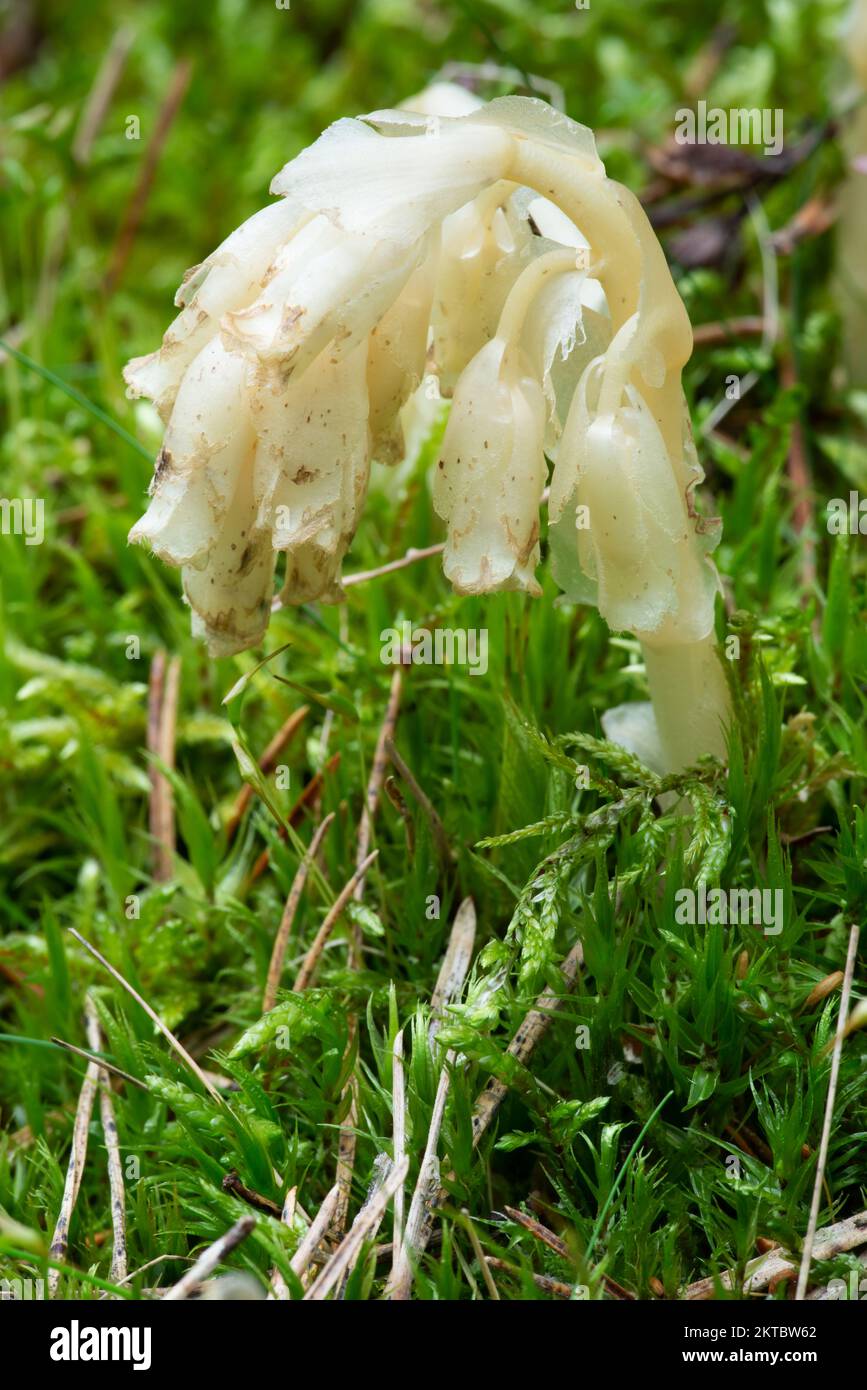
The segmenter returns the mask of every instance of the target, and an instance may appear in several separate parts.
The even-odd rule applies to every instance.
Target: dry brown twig
[[[278,1219],[282,1218],[282,1207],[270,1199],[244,1184],[241,1180],[237,1172],[233,1170],[224,1175],[221,1186],[223,1190],[235,1196],[255,1209]]]
[[[103,59],[82,110],[71,149],[73,159],[81,166],[88,162],[97,136],[103,124],[136,36],[135,29],[130,25],[122,25],[115,32]]]
[[[322,1301],[357,1259],[363,1242],[367,1239],[373,1239],[385,1213],[388,1203],[405,1178],[409,1163],[408,1156],[401,1163],[396,1165],[370,1202],[363,1210],[313,1284],[305,1294],[305,1301]]]
[[[716,345],[727,343],[746,336],[763,336],[766,327],[764,318],[760,316],[744,316],[696,325],[693,330],[693,341],[695,346]]]
[[[358,884],[362,882],[367,870],[378,856],[379,850],[374,850],[359,864],[328,911],[303,961],[293,986],[293,992],[300,992],[307,988],[314,973],[325,946],[336,924],[350,899],[356,896]]]
[[[377,568],[344,576],[341,581],[344,588],[350,587],[376,579],[403,569],[420,561],[440,555],[444,552],[446,543],[442,542],[420,549],[410,547],[404,555]],[[546,486],[539,501],[543,504],[547,503],[550,489]]]
[[[109,1074],[104,1064],[100,1063],[98,1067],[100,1114],[106,1149],[109,1180],[112,1234],[113,1240],[109,1279],[116,1284],[125,1280],[127,1273],[127,1261],[124,1182],[118,1133],[114,1110]],[[103,1042],[99,1019],[91,998],[87,996],[85,1002],[86,1033],[89,1046],[95,1052],[101,1051]]]
[[[64,1262],[67,1254],[70,1223],[77,1199],[86,1160],[88,1141],[88,1133],[99,1077],[99,1065],[96,1061],[88,1062],[74,1117],[71,1148],[61,1203],[50,1246],[50,1254],[53,1259]],[[62,1271],[52,1267],[48,1274],[48,1297],[53,1298],[56,1294]]]
[[[821,236],[832,227],[838,218],[840,209],[835,203],[820,195],[811,198],[799,207],[789,223],[775,232],[773,236],[774,246],[779,255],[792,255],[801,242]]]
[[[302,1283],[312,1260],[328,1231],[340,1197],[339,1185],[335,1183],[326,1196],[290,1262],[290,1267]]]
[[[846,964],[841,992],[837,1026],[833,1048],[827,1096],[808,1226],[803,1248],[795,1299],[802,1300],[806,1293],[827,1160],[843,1043],[845,1035],[860,932],[859,924],[853,924],[850,932]]]
[[[212,1097],[220,1105],[224,1104],[221,1096],[202,1070],[171,1031],[167,1027],[159,1016],[147,1002],[100,952],[93,946],[73,927],[68,927],[69,931],[122,986],[139,1005],[144,1009],[155,1025]]]
[[[413,1276],[413,1267],[426,1247],[431,1230],[433,1210],[441,1190],[439,1161],[437,1151],[450,1083],[450,1069],[455,1059],[454,1052],[448,1052],[440,1075],[425,1147],[402,1238],[385,1291],[385,1297],[394,1301],[403,1301],[409,1299]]]
[[[716,1298],[719,1288],[730,1292],[737,1287],[745,1294],[760,1292],[784,1279],[794,1279],[798,1271],[798,1259],[779,1245],[748,1263],[742,1286],[738,1286],[736,1271],[728,1270],[719,1275],[701,1279],[688,1286],[683,1295],[686,1300],[704,1300]],[[814,1238],[812,1258],[816,1261],[827,1260],[867,1244],[867,1210],[817,1231]]]
[[[429,1037],[432,1042],[441,1025],[445,1010],[460,994],[471,963],[476,933],[476,914],[473,899],[468,897],[461,902],[456,913],[449,939],[430,1001],[431,1019]]]
[[[272,951],[262,1005],[263,1013],[269,1012],[274,1006],[282,972],[284,960],[297,910],[307,879],[309,870],[334,819],[335,813],[331,812],[319,825],[306,852],[300,862],[288,895]]]
[[[392,1268],[384,1296],[396,1301],[408,1300],[412,1284],[413,1266],[427,1245],[432,1223],[432,1210],[441,1189],[438,1144],[450,1084],[451,1068],[455,1059],[453,1052],[448,1052],[441,1071],[423,1156],[404,1231],[395,1235]],[[471,961],[476,929],[475,906],[470,897],[459,905],[432,997],[432,1019],[428,1038],[432,1046],[442,1022],[445,1008],[460,994]]]
[[[565,1242],[547,1227],[537,1220],[521,1212],[517,1209],[507,1205],[503,1209],[510,1219],[523,1227],[540,1242],[546,1245],[562,1259],[569,1260],[573,1258]],[[603,1275],[603,1281],[609,1292],[622,1301],[634,1301],[635,1295],[607,1275]]]
[[[109,262],[104,284],[105,293],[110,295],[116,287],[123,273],[143,217],[157,168],[169,133],[183,101],[192,73],[192,63],[186,58],[176,64],[171,77],[168,90],[141,165],[138,179],[121,224]]]
[[[263,775],[270,773],[276,765],[280,753],[284,750],[301,727],[310,711],[310,706],[303,705],[289,716],[268,744],[259,759],[259,768]],[[254,794],[254,787],[246,781],[239,791],[225,828],[227,841],[231,842],[242,818]]]
[[[573,1286],[551,1278],[531,1272],[530,1276],[537,1287],[560,1298],[571,1299],[573,1294]],[[492,1256],[484,1256],[485,1262],[490,1267],[521,1277],[522,1271],[519,1267],[501,1258]]]
[[[373,1165],[373,1178],[370,1184],[364,1201],[353,1221],[350,1232],[360,1224],[365,1224],[368,1210],[389,1178],[395,1167],[395,1163],[387,1153],[381,1152],[376,1155]],[[355,1267],[361,1249],[360,1245],[354,1248],[343,1269],[334,1296],[336,1300],[344,1298],[347,1283]],[[400,1184],[394,1191],[394,1198],[396,1203],[398,1194],[402,1195],[404,1185]]]
[[[408,859],[412,860],[415,853],[415,827],[402,791],[395,777],[390,775],[384,781],[384,790],[389,800],[401,819],[404,827]]]
[[[369,571],[355,573],[344,577],[342,581],[344,588],[349,587],[375,579],[402,569],[421,560],[441,554],[445,548],[445,543],[440,543],[429,547],[421,549],[410,548],[403,556],[380,567]]]
[[[546,1245],[561,1258],[566,1259],[570,1258],[568,1247],[562,1239],[540,1222],[515,1208],[507,1205],[503,1209],[508,1217],[521,1226],[542,1243]]]

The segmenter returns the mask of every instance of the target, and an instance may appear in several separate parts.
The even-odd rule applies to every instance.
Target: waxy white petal
[[[223,335],[263,363],[278,366],[281,378],[304,371],[325,348],[335,360],[352,352],[394,302],[426,251],[426,238],[408,248],[368,236],[344,234],[324,216],[317,216],[296,235],[275,262],[274,271],[257,300],[241,311],[223,316]]]
[[[485,192],[443,221],[440,263],[432,313],[434,357],[443,395],[449,396],[466,365],[496,333],[499,318],[509,291],[532,254],[533,235],[527,219],[513,202],[514,185],[505,181],[488,187]]]
[[[308,215],[288,200],[281,199],[256,213],[238,228],[200,265],[189,271],[177,293],[175,302],[184,307],[165,333],[162,345],[156,352],[131,360],[123,371],[130,398],[145,397],[153,400],[163,419],[167,419],[184,372],[217,331],[221,315],[245,306],[259,294],[262,281],[279,249]]]
[[[551,518],[557,529],[557,550],[568,550],[570,524],[581,572],[596,586],[596,602],[607,623],[615,631],[628,630],[642,637],[681,642],[700,640],[712,629],[715,586],[714,574],[695,542],[695,528],[661,434],[645,402],[635,388],[627,387],[625,404],[613,415],[596,415],[587,400],[598,387],[601,363],[591,366],[576,392],[554,473],[549,504]]]
[[[423,90],[400,104],[400,110],[444,117],[458,117],[479,109],[484,103],[466,88],[451,82],[443,81],[433,83]]]
[[[546,475],[543,445],[546,410],[541,387],[520,350],[495,338],[476,355],[458,382],[434,480],[434,505],[449,527],[443,569],[459,593],[481,593],[504,589],[523,589],[535,594],[541,592],[533,574],[539,559],[539,508]]]
[[[405,441],[400,412],[405,403],[423,380],[427,356],[429,325],[438,261],[438,249],[434,249],[411,275],[398,297],[370,332],[367,373],[370,408],[371,456],[381,463],[396,464],[405,457]]]
[[[366,490],[369,468],[366,370],[368,345],[364,341],[351,355],[334,363],[326,353],[300,379],[291,379],[285,386],[265,385],[256,396],[255,421],[258,440],[255,466],[258,507],[257,526],[271,534],[274,549],[286,551],[286,576],[280,602],[291,604],[322,598],[332,601],[340,597],[339,566],[356,530]]]
[[[475,116],[456,118],[414,118],[408,111],[400,123],[376,117],[340,120],[326,130],[316,142],[283,168],[272,182],[271,192],[283,194],[313,211],[324,213],[336,226],[348,232],[375,236],[406,244],[416,242],[430,227],[471,199],[491,180],[504,176],[513,151],[513,138],[496,124],[475,125]]]
[[[208,551],[214,536],[221,530],[238,488],[240,473],[251,466],[255,439],[249,404],[249,363],[239,354],[227,352],[217,337],[200,352],[183,380],[156,464],[149,508],[130,533],[130,541],[147,541],[161,558],[173,565],[194,564]]]
[[[185,595],[193,611],[192,630],[194,635],[205,640],[212,657],[226,656],[258,644],[265,634],[271,614],[275,557],[269,531],[255,529],[257,507],[252,485],[252,470],[241,473],[237,491],[222,526],[216,532],[202,565],[182,567],[182,578]]]

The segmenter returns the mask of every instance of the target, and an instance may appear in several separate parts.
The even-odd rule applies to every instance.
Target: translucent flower
[[[357,527],[366,492],[369,470],[368,393],[366,380],[368,348],[366,340],[349,355],[335,360],[323,353],[302,377],[292,379],[286,387],[259,389],[256,400],[256,477],[261,480],[258,505],[258,525],[270,529],[274,549],[287,553],[281,603],[292,604],[319,598],[334,602],[343,597],[338,578],[341,562]]]
[[[443,569],[458,593],[479,593],[505,589],[523,589],[537,595],[540,591],[534,572],[539,560],[539,504],[547,475],[543,447],[546,407],[540,382],[521,348],[498,337],[486,344],[467,367],[458,382],[435,476],[434,505],[449,527]]]
[[[474,112],[465,117],[431,117],[408,111],[385,111],[361,118],[338,120],[272,180],[271,190],[310,210],[325,214],[339,230],[408,245],[415,244],[430,227],[469,201],[510,166],[513,139],[505,128],[478,118]]]
[[[423,380],[428,351],[429,327],[438,260],[436,246],[411,275],[395,301],[371,330],[368,357],[368,386],[370,398],[371,455],[379,462],[390,464],[398,463],[405,455],[404,429],[401,418],[402,408]]]
[[[502,98],[482,106],[462,90],[439,84],[399,109],[337,122],[280,172],[271,185],[279,200],[247,221],[185,279],[176,299],[181,310],[157,352],[129,363],[129,394],[151,396],[167,424],[146,514],[130,533],[180,569],[195,628],[218,656],[261,642],[279,589],[278,604],[341,600],[341,564],[359,524],[372,460],[398,464],[405,454],[403,426],[425,380],[425,419],[454,395],[433,481],[434,506],[447,525],[444,570],[458,592],[474,594],[513,588],[539,594],[540,512],[550,458],[553,462],[549,532],[554,574],[569,600],[596,603],[611,627],[635,633],[644,645],[654,710],[617,718],[624,739],[638,731],[660,766],[677,766],[706,747],[718,749],[720,721],[728,708],[712,645],[715,574],[708,558],[716,530],[696,515],[692,497],[700,477],[678,376],[691,347],[688,321],[658,243],[636,198],[607,179],[590,131],[537,100]]]
[[[344,234],[321,213],[306,223],[277,254],[261,293],[251,303],[222,317],[222,334],[264,367],[272,366],[282,380],[303,371],[327,348],[336,359],[352,352],[394,303],[427,250],[426,237],[406,247],[365,234]]]
[[[530,223],[514,200],[515,184],[505,181],[493,184],[471,202],[444,220],[442,228],[442,245],[432,313],[433,354],[442,394],[450,397],[459,375],[468,363],[494,335],[508,292],[531,256],[534,237]]]
[[[594,601],[611,628],[661,640],[701,640],[712,630],[716,575],[695,540],[694,523],[659,428],[641,394],[632,386],[625,387],[623,404],[612,414],[597,413],[593,406],[599,395],[601,363],[597,361],[585,372],[572,405],[552,482],[549,510],[555,579],[576,601]]]
[[[166,331],[160,349],[148,355],[131,360],[123,373],[132,397],[145,396],[154,401],[163,418],[167,420],[185,371],[217,332],[223,315],[239,309],[253,301],[278,251],[309,216],[290,201],[283,200],[263,208],[239,227],[203,263],[188,270],[174,300],[183,310]]]

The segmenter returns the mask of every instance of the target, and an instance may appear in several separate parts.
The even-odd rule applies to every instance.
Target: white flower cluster
[[[279,200],[256,214],[185,278],[176,298],[181,310],[156,353],[130,362],[125,374],[131,394],[151,397],[167,425],[147,512],[130,533],[181,570],[195,630],[218,656],[257,644],[271,616],[277,554],[285,553],[281,603],[340,599],[340,565],[358,525],[372,460],[392,463],[403,457],[402,412],[427,371],[453,403],[433,484],[434,506],[447,525],[445,574],[463,594],[515,588],[538,594],[539,510],[552,459],[549,519],[553,572],[568,598],[596,603],[611,627],[637,634],[666,670],[671,648],[683,648],[698,687],[711,682],[717,716],[726,702],[709,652],[717,580],[708,556],[715,528],[698,523],[690,498],[701,475],[692,445],[679,376],[692,344],[689,323],[659,246],[636,199],[606,177],[591,132],[536,99],[502,98],[482,107],[458,88],[433,87],[403,108],[337,122],[272,181]],[[703,728],[699,751],[720,743]]]

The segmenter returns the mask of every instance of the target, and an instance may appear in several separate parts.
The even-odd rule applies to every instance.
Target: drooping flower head
[[[689,324],[658,245],[635,198],[606,178],[591,132],[536,99],[502,98],[483,106],[458,89],[439,84],[404,108],[338,121],[278,174],[271,186],[279,200],[257,213],[186,277],[176,299],[180,310],[157,353],[130,362],[125,374],[131,395],[151,396],[167,425],[146,513],[130,534],[181,570],[195,628],[217,656],[259,643],[268,625],[281,555],[280,602],[339,601],[340,569],[363,508],[371,461],[396,462],[403,456],[402,416],[408,400],[431,367],[452,407],[433,483],[434,506],[447,525],[444,571],[459,593],[519,589],[538,594],[540,504],[552,461],[550,512],[554,573],[569,598],[595,602],[611,626],[636,633],[648,650],[708,643],[717,579],[707,556],[713,532],[698,525],[691,498],[701,474],[691,445],[679,374],[692,346]]]

